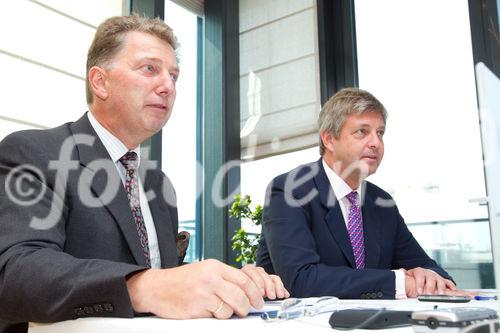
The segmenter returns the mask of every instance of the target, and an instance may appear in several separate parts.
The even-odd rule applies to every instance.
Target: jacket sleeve
[[[135,265],[95,259],[78,259],[64,252],[67,213],[71,206],[70,195],[55,192],[54,181],[46,165],[49,158],[44,154],[48,147],[28,136],[13,134],[0,143],[0,320],[11,322],[23,322],[27,321],[48,322],[58,321],[88,316],[100,316],[133,317],[133,312],[126,286],[126,276],[143,268]],[[44,218],[55,208],[58,218],[54,225],[47,228],[30,225],[33,217]],[[53,206],[54,201],[60,203]]]

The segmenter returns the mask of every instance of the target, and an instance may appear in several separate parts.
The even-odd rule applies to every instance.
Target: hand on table
[[[279,277],[267,274],[260,268],[246,266],[240,270],[213,259],[168,269],[148,269],[132,275],[127,281],[127,286],[134,311],[145,313],[150,312],[160,317],[178,319],[213,317],[221,319],[229,318],[234,314],[241,317],[246,316],[251,307],[260,308],[264,305],[263,297],[288,297],[288,293],[284,288]]]
[[[241,270],[251,278],[254,283],[258,286],[261,291],[261,295],[269,299],[284,298],[288,298],[290,295],[288,291],[285,288],[279,276],[266,273],[262,267],[256,267],[253,265],[250,264],[243,266]]]
[[[428,295],[439,295],[462,296],[473,296],[476,294],[458,289],[452,281],[444,278],[432,270],[431,270],[418,267],[410,270],[404,270],[405,274],[405,288],[407,297],[412,298],[425,294]]]

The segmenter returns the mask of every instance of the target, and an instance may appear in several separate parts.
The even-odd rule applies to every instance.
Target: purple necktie
[[[351,205],[348,216],[348,230],[349,236],[355,259],[356,269],[365,268],[365,260],[364,241],[363,228],[361,216],[361,211],[359,206],[358,193],[353,191],[346,196],[349,201]]]
[[[151,267],[151,263],[149,250],[147,230],[146,229],[144,220],[140,206],[139,191],[139,186],[137,174],[137,169],[138,165],[137,154],[134,152],[128,152],[119,159],[127,171],[126,176],[125,187],[130,206],[140,241],[141,246],[145,257],[147,267]]]

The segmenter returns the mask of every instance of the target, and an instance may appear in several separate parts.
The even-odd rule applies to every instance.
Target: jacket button
[[[82,316],[86,315],[85,314],[84,310],[82,309],[84,308],[79,307],[81,308],[75,308],[74,310],[74,314],[79,317]]]
[[[102,305],[104,306],[104,311],[107,312],[113,312],[114,310],[114,308],[112,304],[110,303],[106,303]]]
[[[84,309],[85,314],[90,315],[92,315],[94,313],[93,308],[89,306],[85,306]]]
[[[377,298],[382,298],[383,296],[383,292],[379,291],[377,294]]]
[[[377,294],[373,292],[373,293],[370,294],[370,298],[375,299],[377,296]]]
[[[95,304],[93,307],[95,312],[100,313],[104,312],[103,306],[100,304]]]

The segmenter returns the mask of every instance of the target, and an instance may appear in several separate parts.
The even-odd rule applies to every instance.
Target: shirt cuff
[[[397,270],[392,270],[395,274],[395,299],[407,299],[405,287],[405,274],[403,270],[399,269]]]

